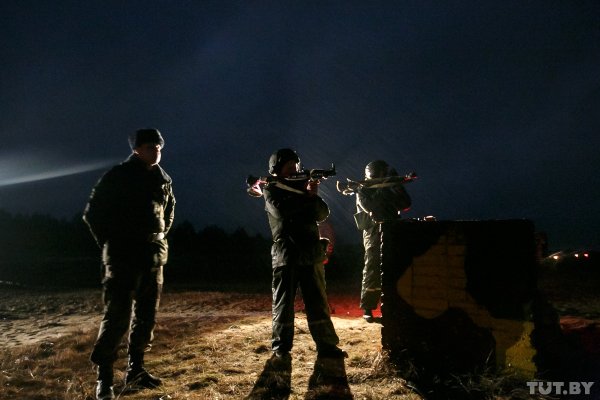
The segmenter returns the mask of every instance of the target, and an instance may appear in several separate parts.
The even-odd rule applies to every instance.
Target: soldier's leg
[[[272,350],[277,353],[283,354],[288,352],[292,349],[294,333],[294,304],[297,288],[296,267],[287,265],[273,268],[272,293],[273,297],[272,304]]]
[[[121,274],[119,268],[114,266],[108,265],[105,270],[105,276],[103,280],[103,290],[104,316],[101,322],[99,332],[90,358],[95,364],[105,366],[113,364],[117,356],[117,349],[130,324],[133,294],[132,287],[132,281],[129,276]]]
[[[162,266],[141,273],[137,280],[134,295],[133,316],[129,338],[129,344],[128,351],[129,355],[136,354],[143,354],[151,344],[156,320],[156,316],[159,306],[163,283],[163,269]]]
[[[134,312],[129,339],[129,344],[128,351],[129,357],[125,380],[126,384],[135,389],[159,387],[162,383],[160,379],[148,373],[144,367],[144,352],[150,347],[153,337],[153,333],[163,285],[163,271],[162,266],[150,270],[141,272],[136,283],[135,295]]]
[[[365,249],[364,266],[362,280],[360,308],[366,311],[376,309],[381,295],[381,276],[380,259],[381,243],[379,229],[379,225],[371,229],[363,231],[363,240]]]
[[[317,264],[304,266],[299,269],[299,283],[303,296],[309,329],[319,352],[321,352],[336,348],[339,340],[331,320],[325,287],[325,276],[322,262]]]

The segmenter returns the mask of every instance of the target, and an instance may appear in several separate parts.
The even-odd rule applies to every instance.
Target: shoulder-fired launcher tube
[[[252,175],[247,176],[246,182],[248,186],[247,190],[248,194],[254,197],[261,197],[264,186],[277,181],[288,181],[292,182],[303,181],[316,181],[337,175],[334,163],[332,163],[330,169],[316,169],[304,170],[285,178],[281,178],[274,176],[257,177]]]

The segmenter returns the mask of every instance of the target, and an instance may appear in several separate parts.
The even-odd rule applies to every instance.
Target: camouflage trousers
[[[95,364],[102,365],[112,364],[117,358],[117,350],[123,337],[129,329],[128,346],[128,355],[141,355],[151,345],[156,315],[159,305],[163,282],[163,270],[162,266],[151,268],[127,265],[106,265],[103,286],[104,317],[101,322],[98,335],[90,358]]]
[[[363,241],[365,253],[364,256],[364,266],[362,274],[362,282],[361,291],[360,308],[364,310],[371,310],[376,309],[381,296],[381,234],[379,230],[379,225],[363,230]]]
[[[339,339],[332,324],[325,288],[325,277],[323,263],[318,263],[313,265],[287,265],[273,268],[273,276],[272,289],[273,293],[272,312],[272,350],[286,352],[292,350],[294,333],[294,304],[297,290],[300,288],[305,309],[309,330],[318,350],[338,345]]]

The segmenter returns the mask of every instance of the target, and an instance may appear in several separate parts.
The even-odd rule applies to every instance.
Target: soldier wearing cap
[[[300,160],[296,152],[290,149],[280,149],[272,154],[269,160],[269,173],[277,179],[277,183],[266,186],[263,193],[267,215],[273,238],[272,254],[272,345],[273,357],[288,359],[293,344],[294,328],[294,302],[298,286],[301,290],[309,329],[316,346],[319,357],[340,358],[348,355],[337,346],[339,340],[331,320],[325,289],[325,281],[323,263],[326,258],[325,250],[321,242],[317,223],[326,219],[329,214],[329,208],[318,194],[318,182],[285,179],[299,172]]]
[[[159,165],[164,141],[159,131],[155,129],[139,129],[128,138],[133,153],[123,162],[106,172],[94,187],[85,210],[83,218],[102,251],[104,317],[90,358],[98,367],[96,395],[99,400],[113,399],[113,364],[117,357],[117,349],[123,337],[129,329],[128,354],[129,358],[124,383],[133,389],[152,388],[162,385],[160,379],[147,372],[144,367],[144,353],[151,344],[163,281],[163,266],[167,263],[168,245],[165,236],[173,224],[175,200],[172,189],[172,180]]]

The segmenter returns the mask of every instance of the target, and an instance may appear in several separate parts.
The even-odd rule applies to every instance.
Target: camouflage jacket
[[[327,205],[319,196],[306,193],[299,193],[281,188],[271,184],[264,189],[265,206],[273,239],[273,243],[271,252],[272,258],[272,266],[275,267],[292,264],[299,265],[311,265],[325,260],[325,252],[321,243],[317,223],[326,219],[329,214],[329,209]],[[302,188],[294,188],[299,191],[303,191]]]
[[[85,209],[83,217],[96,241],[102,249],[103,262],[108,265],[123,263],[147,266],[157,266],[166,264],[168,257],[168,243],[165,237],[172,225],[174,217],[175,200],[172,189],[172,180],[159,165],[150,170],[133,154],[127,159],[103,175],[95,186]]]
[[[378,223],[399,218],[400,212],[408,210],[411,205],[411,199],[403,185],[397,185],[387,188],[360,188],[357,192],[357,212],[355,215],[355,219],[357,226],[360,230],[370,229]]]

